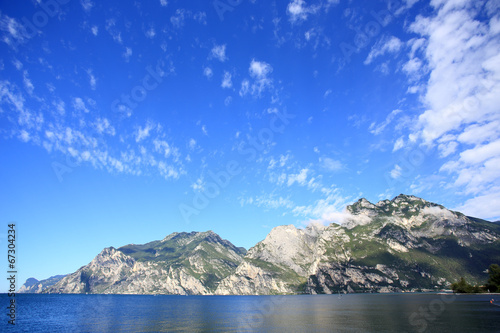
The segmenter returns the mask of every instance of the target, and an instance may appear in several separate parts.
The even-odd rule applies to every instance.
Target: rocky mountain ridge
[[[116,249],[106,248],[90,263],[51,286],[30,292],[69,293],[119,293],[208,294],[237,295],[357,292],[389,292],[443,289],[462,275],[472,282],[482,283],[485,268],[490,264],[500,262],[500,225],[451,211],[442,206],[413,196],[400,195],[391,200],[384,200],[374,204],[363,198],[346,208],[343,224],[312,224],[301,230],[292,225],[275,227],[264,239],[246,252],[211,232],[173,233],[162,240],[140,245],[129,245]]]
[[[57,283],[42,291],[49,293],[153,294],[196,294],[203,295],[213,293],[216,287],[215,283],[228,275],[237,267],[246,251],[236,247],[228,241],[221,238],[211,231],[206,232],[174,233],[160,241],[156,241],[141,245],[130,244],[116,249],[112,247],[106,248],[87,265],[82,267],[74,273],[67,276]]]
[[[347,207],[345,220],[342,225],[310,226],[304,229],[298,229],[293,225],[274,228],[264,240],[249,250],[243,261],[233,274],[221,281],[215,293],[224,294],[323,293],[365,291],[386,292],[413,291],[425,289],[442,289],[462,275],[470,280],[480,282],[484,270],[491,262],[500,262],[500,229],[495,224],[448,210],[444,207],[413,196],[401,195],[391,200],[383,200],[374,205],[364,198]]]

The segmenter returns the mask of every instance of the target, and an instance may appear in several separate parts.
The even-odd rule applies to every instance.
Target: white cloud
[[[118,44],[122,44],[122,40],[121,33],[116,27],[116,23],[115,19],[107,19],[106,22],[105,28],[108,33],[110,34],[114,41],[118,43]]]
[[[133,52],[131,48],[127,47],[126,46],[125,51],[122,55],[127,63],[128,61],[129,63],[130,57],[131,57]]]
[[[291,23],[296,23],[301,22],[307,20],[308,14],[314,14],[318,13],[321,8],[321,5],[312,6],[307,6],[307,3],[303,0],[292,0],[287,7],[287,13],[289,17]],[[335,4],[339,1],[329,0],[326,4],[326,9],[333,4]]]
[[[196,140],[192,138],[189,141],[188,145],[191,150],[193,150],[196,146]]]
[[[55,101],[52,103],[53,105],[56,109],[59,115],[64,115],[65,113],[65,103],[61,100],[57,100],[59,101]]]
[[[393,152],[397,151],[404,147],[405,144],[404,139],[405,138],[401,137],[397,139],[395,143],[393,148]]]
[[[30,95],[33,93],[34,87],[31,80],[29,78],[28,72],[29,71],[25,70],[23,72],[23,82],[26,90]]]
[[[211,53],[211,57],[217,59],[222,62],[226,61],[228,59],[226,55],[226,46],[225,44],[223,45],[216,45],[212,48]]]
[[[164,7],[168,5],[168,4],[167,0],[160,0],[160,5]]]
[[[249,71],[250,75],[255,78],[257,79],[261,79],[266,78],[268,74],[272,72],[272,68],[268,63],[264,62],[257,61],[253,59],[250,64]]]
[[[329,171],[334,172],[338,171],[343,169],[343,166],[341,162],[337,160],[331,159],[333,158],[324,157],[322,158],[319,159],[319,160],[321,167]]]
[[[497,60],[500,49],[500,42],[495,36],[490,34],[486,25],[474,19],[473,11],[466,9],[470,2],[465,2],[445,5],[435,4],[438,8],[438,15],[433,18],[419,17],[411,26],[411,30],[425,36],[428,41],[425,52],[428,66],[431,72],[426,92],[423,98],[426,105],[429,109],[419,117],[418,122],[420,129],[419,134],[427,143],[431,143],[447,132],[459,129],[464,124],[483,122],[489,122],[498,116],[498,105],[500,105],[500,66]]]
[[[183,9],[177,9],[175,15],[170,18],[170,20],[173,26],[177,28],[181,28],[184,24],[186,13],[187,12]]]
[[[453,209],[469,216],[478,217],[485,219],[489,219],[496,220],[500,219],[500,207],[499,203],[500,193],[500,187],[494,187],[489,194],[480,195],[468,200],[463,204]]]
[[[73,99],[73,108],[78,111],[84,112],[85,113],[89,113],[89,111],[85,104],[85,103],[82,98],[78,97]]]
[[[38,30],[27,33],[25,26],[16,19],[4,14],[0,12],[0,29],[3,33],[1,37],[1,40],[13,48],[16,49],[18,45],[23,43],[34,36],[40,33]]]
[[[151,129],[152,130],[153,130],[155,126],[150,122],[149,122],[143,127],[141,127],[139,126],[136,131],[135,137],[136,142],[139,142],[145,139],[150,136]]]
[[[99,30],[98,26],[94,25],[93,27],[92,25],[91,31],[94,36],[97,36],[99,31]]]
[[[14,59],[12,62],[14,66],[15,66],[17,70],[21,70],[23,68],[23,64],[17,59]]]
[[[403,44],[399,38],[392,36],[391,37],[385,36],[376,43],[372,48],[367,58],[364,62],[365,66],[366,65],[370,64],[374,59],[387,53],[397,53],[402,49]]]
[[[391,178],[396,179],[400,178],[402,174],[402,168],[398,165],[396,164],[394,168],[394,169],[391,170],[390,174]]]
[[[297,174],[292,174],[288,175],[287,185],[290,186],[291,186],[295,183],[297,183],[302,186],[305,185],[306,185],[307,175],[310,169],[304,168]]]
[[[193,17],[194,20],[201,24],[206,25],[207,23],[207,14],[204,12],[196,12]]]
[[[156,139],[153,142],[154,147],[154,151],[161,154],[166,158],[168,158],[173,152],[173,151],[170,144],[164,140]],[[147,135],[149,135],[149,130],[151,129],[148,129],[148,131]]]
[[[232,74],[226,71],[224,73],[223,79],[221,85],[222,88],[231,88],[232,86]]]
[[[203,176],[199,178],[198,178],[195,183],[191,184],[191,188],[196,192],[200,192],[204,191],[205,187],[205,184]]]
[[[345,222],[350,215],[345,210],[348,198],[346,198],[340,195],[338,189],[323,189],[322,191],[326,197],[316,201],[312,204],[305,206],[296,206],[293,210],[294,215],[300,215],[306,218],[305,224],[316,223],[327,224],[334,223],[341,224]]]
[[[482,163],[491,158],[500,156],[500,140],[499,140],[483,145],[477,146],[471,149],[464,151],[460,154],[460,160],[466,164],[471,165]]]
[[[272,194],[264,195],[253,198],[253,197],[245,199],[240,200],[240,204],[244,205],[245,204],[252,204],[261,207],[269,208],[274,209],[284,208],[291,209],[295,207],[295,205],[290,199],[281,197],[281,196],[277,197]]]
[[[307,10],[304,5],[306,5],[304,0],[294,0],[288,4],[287,11],[290,16],[291,21],[293,22],[307,19]]]
[[[372,134],[377,135],[381,134],[384,130],[396,117],[396,116],[402,112],[402,110],[396,109],[398,110],[394,110],[386,117],[385,121],[379,124],[373,123],[371,124],[369,129]]]
[[[253,59],[250,64],[249,69],[249,73],[253,80],[252,84],[249,80],[245,79],[243,81],[239,92],[240,96],[243,96],[250,92],[254,97],[259,97],[265,91],[269,89],[273,86],[272,79],[268,77],[270,73],[272,73],[273,69],[271,65],[265,62]]]
[[[92,90],[94,90],[96,89],[97,81],[94,75],[93,76],[93,72],[90,68],[88,71],[87,69],[87,73],[89,77],[89,83]]]
[[[144,33],[146,37],[151,39],[155,37],[156,36],[156,32],[154,28],[152,27]]]
[[[108,134],[112,136],[114,136],[116,132],[115,133],[115,128],[112,126],[107,118],[102,118],[98,117],[93,124],[95,129],[96,129],[97,133],[102,134]]]
[[[462,206],[472,211],[472,203],[479,204],[480,198],[491,198],[500,186],[500,139],[499,125],[500,121],[500,42],[496,29],[497,11],[477,10],[474,1],[436,1],[430,2],[438,14],[429,17],[419,16],[409,27],[409,32],[418,34],[419,37],[409,42],[412,47],[409,60],[403,68],[408,75],[410,81],[421,80],[417,85],[423,86],[420,98],[426,110],[415,121],[410,138],[414,142],[420,141],[431,147],[438,146],[441,158],[447,158],[440,170],[456,177],[453,184],[457,190],[462,188],[462,193],[477,196],[468,199]],[[412,76],[416,72],[422,72],[422,68],[429,72],[424,79]]]
[[[30,139],[30,134],[25,130],[21,130],[20,133],[20,139],[24,142],[28,142]]]
[[[203,126],[201,128],[204,135],[208,136],[208,132],[205,125],[201,125]]]
[[[92,8],[94,5],[91,0],[80,0],[80,2],[83,8],[86,12],[89,12]]]
[[[164,162],[162,161],[158,163],[158,169],[163,177],[168,180],[168,179],[172,178],[174,179],[178,179],[180,175],[180,172],[170,165],[168,165]]]
[[[203,74],[208,78],[210,79],[213,75],[213,70],[209,67],[205,67],[207,68],[204,68]]]
[[[472,124],[467,126],[462,133],[458,136],[457,140],[461,143],[472,145],[476,145],[481,144],[485,142],[494,140],[500,136],[500,134],[497,130],[500,126],[500,121],[493,121],[483,124]]]
[[[239,93],[240,96],[245,96],[250,90],[250,84],[249,80],[245,79],[244,79],[241,84],[241,87]]]

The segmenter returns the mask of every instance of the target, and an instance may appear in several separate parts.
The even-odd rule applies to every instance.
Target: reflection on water
[[[133,332],[210,332],[214,331],[237,332],[500,332],[500,308],[490,304],[491,295],[388,294],[351,294],[342,296],[334,295],[264,296],[152,296],[124,295],[18,295],[18,321],[16,327],[19,331],[34,332],[114,332],[118,331]],[[6,305],[7,295],[1,295],[2,303]],[[7,328],[7,320],[2,321],[0,328]]]

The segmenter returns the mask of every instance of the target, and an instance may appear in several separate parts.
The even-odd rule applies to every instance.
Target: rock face
[[[179,294],[235,294],[239,295],[358,292],[392,292],[442,289],[462,276],[472,283],[483,283],[488,276],[483,271],[492,263],[500,263],[500,225],[467,216],[413,196],[400,195],[392,200],[386,200],[373,204],[363,198],[346,208],[345,223],[325,226],[313,224],[304,229],[299,229],[292,225],[275,227],[266,237],[247,252],[211,232],[174,233],[161,240],[142,245],[129,245],[119,248],[106,248],[87,265],[50,285],[43,281],[30,280],[20,289],[27,292],[72,293]]]
[[[497,224],[469,217],[413,196],[401,195],[391,200],[386,200],[373,204],[363,198],[347,208],[347,217],[343,225],[331,224],[326,227],[312,225],[304,229],[297,229],[293,225],[274,228],[264,240],[251,248],[234,273],[222,280],[217,289],[216,294],[327,293],[348,292],[383,292],[414,291],[422,289],[441,289],[462,276],[472,282],[483,282],[487,277],[483,272],[491,263],[500,262],[500,229]]]
[[[33,278],[29,278],[18,291],[18,293],[40,293],[44,290],[50,287],[66,276],[64,275],[56,275],[58,276],[53,276],[47,279],[39,281],[37,279]]]
[[[161,240],[142,245],[129,245],[116,249],[112,247],[105,249],[88,264],[44,291],[50,293],[153,294],[192,294],[203,295],[213,293],[219,280],[231,274],[241,261],[246,251],[220,238],[216,233],[209,232],[174,233]]]

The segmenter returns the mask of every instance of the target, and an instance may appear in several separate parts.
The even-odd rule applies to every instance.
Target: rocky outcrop
[[[392,200],[386,200],[373,204],[363,198],[346,208],[346,221],[342,225],[332,224],[326,227],[314,225],[299,230],[292,225],[274,228],[265,239],[249,250],[243,261],[233,274],[221,281],[215,293],[223,294],[326,293],[349,292],[383,292],[412,291],[424,289],[442,289],[461,276],[466,276],[471,281],[482,282],[484,269],[494,262],[500,262],[500,228],[495,224],[451,211],[441,206],[413,196],[400,195]]]
[[[106,248],[87,265],[50,285],[42,281],[28,280],[21,290],[28,292],[71,293],[180,294],[262,295],[275,294],[361,292],[390,292],[443,289],[462,276],[472,283],[482,283],[487,277],[484,271],[490,264],[500,262],[500,225],[464,215],[441,206],[413,196],[400,195],[391,200],[384,200],[374,204],[363,198],[346,208],[344,224],[317,225],[314,223],[301,230],[293,225],[275,227],[266,237],[247,252],[212,232],[173,233],[161,240],[141,245],[132,244],[119,248]]]
[[[21,287],[18,291],[18,293],[40,293],[44,291],[46,289],[50,287],[66,276],[64,275],[56,275],[58,276],[53,276],[47,279],[39,281],[38,280],[34,278],[30,278],[26,280],[26,281]]]
[[[210,231],[202,233],[174,233],[161,240],[142,245],[128,245],[118,249],[111,247],[105,249],[88,264],[44,291],[48,293],[89,293],[112,294],[189,294],[204,295],[213,293],[219,281],[234,271],[241,261],[245,251],[222,239],[216,234]]]

